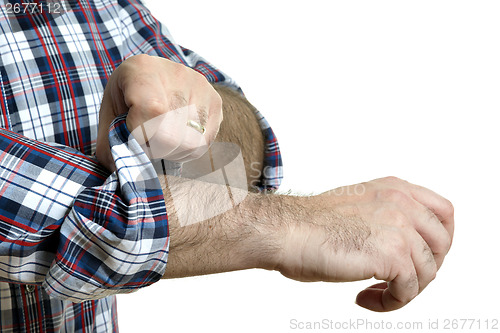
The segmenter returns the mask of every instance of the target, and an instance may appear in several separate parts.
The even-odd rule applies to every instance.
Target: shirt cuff
[[[159,280],[163,276],[167,263],[169,241],[167,213],[163,193],[154,168],[145,153],[127,129],[125,119],[126,115],[122,115],[115,120],[110,128],[109,139],[112,155],[116,165],[116,171],[112,173],[103,185],[83,189],[76,198],[73,207],[62,223],[60,240],[55,259],[43,284],[49,295],[77,302],[105,297],[113,294],[130,292],[149,285]]]

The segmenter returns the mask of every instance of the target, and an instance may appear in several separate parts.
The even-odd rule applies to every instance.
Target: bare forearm
[[[211,214],[207,209],[216,210],[227,202],[222,193],[227,193],[226,186],[176,178],[168,177],[165,195],[169,214],[170,234],[171,241],[167,268],[164,278],[173,278],[216,273],[255,268],[274,269],[279,261],[283,230],[287,223],[286,219],[290,217],[288,213],[279,214],[278,210],[284,206],[283,201],[290,201],[294,199],[273,195],[255,194],[251,193],[237,206],[217,216],[206,219],[200,222],[186,225],[185,221],[178,217],[188,212],[198,215],[200,219]],[[183,198],[174,202],[170,190],[176,191],[175,198]]]

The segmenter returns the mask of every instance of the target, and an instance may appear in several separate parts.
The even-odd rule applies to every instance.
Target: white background
[[[451,200],[456,209],[456,229],[454,245],[436,279],[423,293],[402,310],[384,314],[373,313],[354,305],[356,294],[374,281],[337,284],[295,282],[282,277],[279,273],[255,270],[176,280],[165,280],[134,294],[119,296],[118,312],[121,333],[151,332],[295,332],[289,321],[293,319],[303,322],[327,319],[336,322],[367,320],[375,323],[421,322],[426,333],[429,321],[439,319],[440,329],[447,319],[480,319],[482,331],[486,331],[485,320],[500,319],[498,281],[500,220],[499,216],[500,126],[499,114],[500,68],[500,5],[494,1],[318,1],[255,0],[251,1],[181,1],[147,0],[151,10],[168,28],[178,43],[196,51],[235,79],[243,88],[247,97],[268,119],[278,137],[283,154],[285,177],[282,189],[303,193],[318,193],[333,188],[389,175],[393,175],[430,188]]]

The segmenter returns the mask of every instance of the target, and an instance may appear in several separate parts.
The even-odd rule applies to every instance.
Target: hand
[[[203,155],[216,137],[222,118],[222,102],[220,97],[203,75],[183,65],[162,58],[145,55],[139,55],[127,59],[113,72],[106,86],[101,107],[96,155],[97,159],[111,171],[115,168],[109,147],[108,136],[109,124],[119,115],[128,112],[126,122],[129,130],[151,158],[161,158],[181,162],[195,159]],[[190,120],[203,127],[198,129],[187,125]]]
[[[284,275],[290,278],[302,281],[352,281],[373,278],[386,281],[368,288],[358,294],[357,304],[375,311],[391,311],[402,307],[419,294],[434,278],[451,246],[454,227],[454,218],[453,207],[450,202],[428,189],[391,177],[330,191],[315,197],[304,199],[302,210],[307,212],[303,221],[290,223],[277,269]]]

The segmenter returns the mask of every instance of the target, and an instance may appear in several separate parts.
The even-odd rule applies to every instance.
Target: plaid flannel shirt
[[[139,146],[129,135],[123,116],[117,118],[111,127],[109,136],[117,171],[110,174],[92,157],[95,152],[99,107],[106,82],[113,71],[125,58],[138,54],[161,56],[186,65],[200,72],[210,81],[240,89],[231,79],[195,53],[174,43],[169,33],[138,0],[68,0],[63,12],[57,15],[50,13],[49,0],[0,1],[0,282],[0,332],[118,332],[115,294],[130,292],[158,281],[166,268],[169,235],[164,198],[153,166]],[[256,111],[267,142],[265,163],[267,168],[261,185],[263,189],[277,189],[281,178],[281,159],[275,137],[266,120]],[[34,3],[35,12],[21,13],[12,12],[17,2],[22,10],[27,2]],[[135,177],[139,172],[142,176],[140,181]]]

